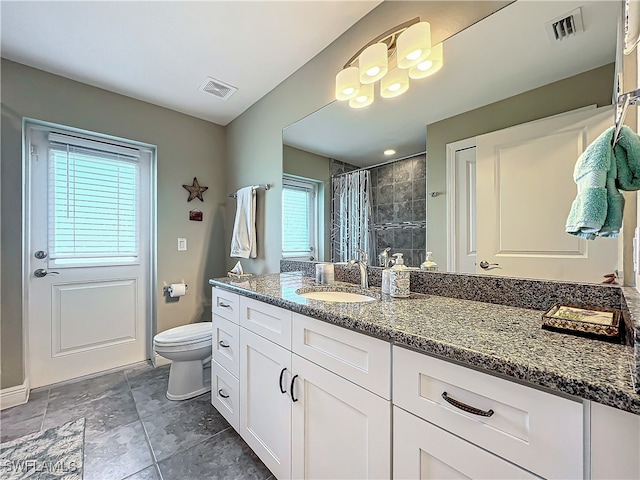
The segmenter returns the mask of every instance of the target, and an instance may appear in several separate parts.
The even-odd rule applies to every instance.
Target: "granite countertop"
[[[307,299],[295,293],[298,288],[315,286],[314,278],[306,277],[300,272],[258,275],[241,280],[224,278],[210,280],[210,284],[224,288],[255,299],[392,342],[397,345],[439,356],[479,369],[515,379],[523,383],[590,400],[640,415],[640,394],[636,393],[632,370],[634,352],[631,346],[612,343],[543,330],[540,326],[542,311],[439,296],[412,293],[409,299],[398,299],[383,294],[378,301],[362,303],[333,303]],[[336,282],[337,286],[355,288],[354,284]],[[380,288],[370,288],[374,292],[380,294]]]

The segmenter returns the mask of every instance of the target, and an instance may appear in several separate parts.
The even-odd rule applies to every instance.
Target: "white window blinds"
[[[283,182],[283,210],[282,214],[283,222],[282,248],[284,258],[298,257],[308,259],[315,256],[316,244],[316,210],[315,206],[316,198],[316,187],[314,183],[303,181],[298,179],[294,180],[285,178]]]
[[[49,148],[49,183],[48,244],[50,260],[57,265],[116,263],[134,263],[138,261],[139,243],[138,239],[139,165],[136,150],[98,142],[59,135],[51,133]]]

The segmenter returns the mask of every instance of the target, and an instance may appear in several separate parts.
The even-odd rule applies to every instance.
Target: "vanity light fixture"
[[[421,22],[419,16],[387,31],[364,46],[350,59],[336,76],[335,91],[335,99],[348,102],[352,108],[363,108],[374,102],[374,83],[380,80],[380,97],[391,98],[401,95],[409,89],[410,79],[417,79],[432,75],[442,67],[442,43],[432,47],[431,42],[431,30],[429,22]]]

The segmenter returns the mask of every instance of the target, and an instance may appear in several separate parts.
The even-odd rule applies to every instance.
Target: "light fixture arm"
[[[343,68],[347,68],[351,66],[355,63],[362,52],[368,47],[379,42],[386,43],[388,50],[393,51],[396,46],[396,40],[398,36],[408,28],[415,24],[420,22],[420,17],[416,17],[394,27],[383,33],[369,42],[357,51],[346,63]]]

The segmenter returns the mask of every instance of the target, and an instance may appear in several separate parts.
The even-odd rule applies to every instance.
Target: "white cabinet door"
[[[391,407],[390,402],[294,354],[292,364],[295,380],[292,395],[293,404],[292,421],[292,479],[364,479],[373,478],[390,479],[391,467],[390,421]]]
[[[540,478],[467,442],[456,436],[404,411],[395,406],[393,410],[394,420],[393,440],[394,444],[393,475],[394,480],[412,479],[430,480],[477,479],[535,479]]]
[[[483,226],[477,230],[477,263],[499,264],[499,268],[478,269],[478,273],[494,275],[601,283],[603,275],[615,271],[618,260],[618,245],[615,240],[603,239],[592,242],[565,233],[565,223],[577,191],[572,174],[578,157],[593,140],[612,124],[613,112],[610,106],[597,109],[584,109],[512,127],[477,137],[477,225]]]
[[[589,433],[591,442],[591,480],[626,479],[640,479],[640,416],[594,402],[584,402],[589,405],[590,417],[590,426]]]
[[[260,336],[241,327],[240,334],[240,435],[279,480],[290,479],[291,467],[291,400],[288,389],[291,383],[291,352]]]

